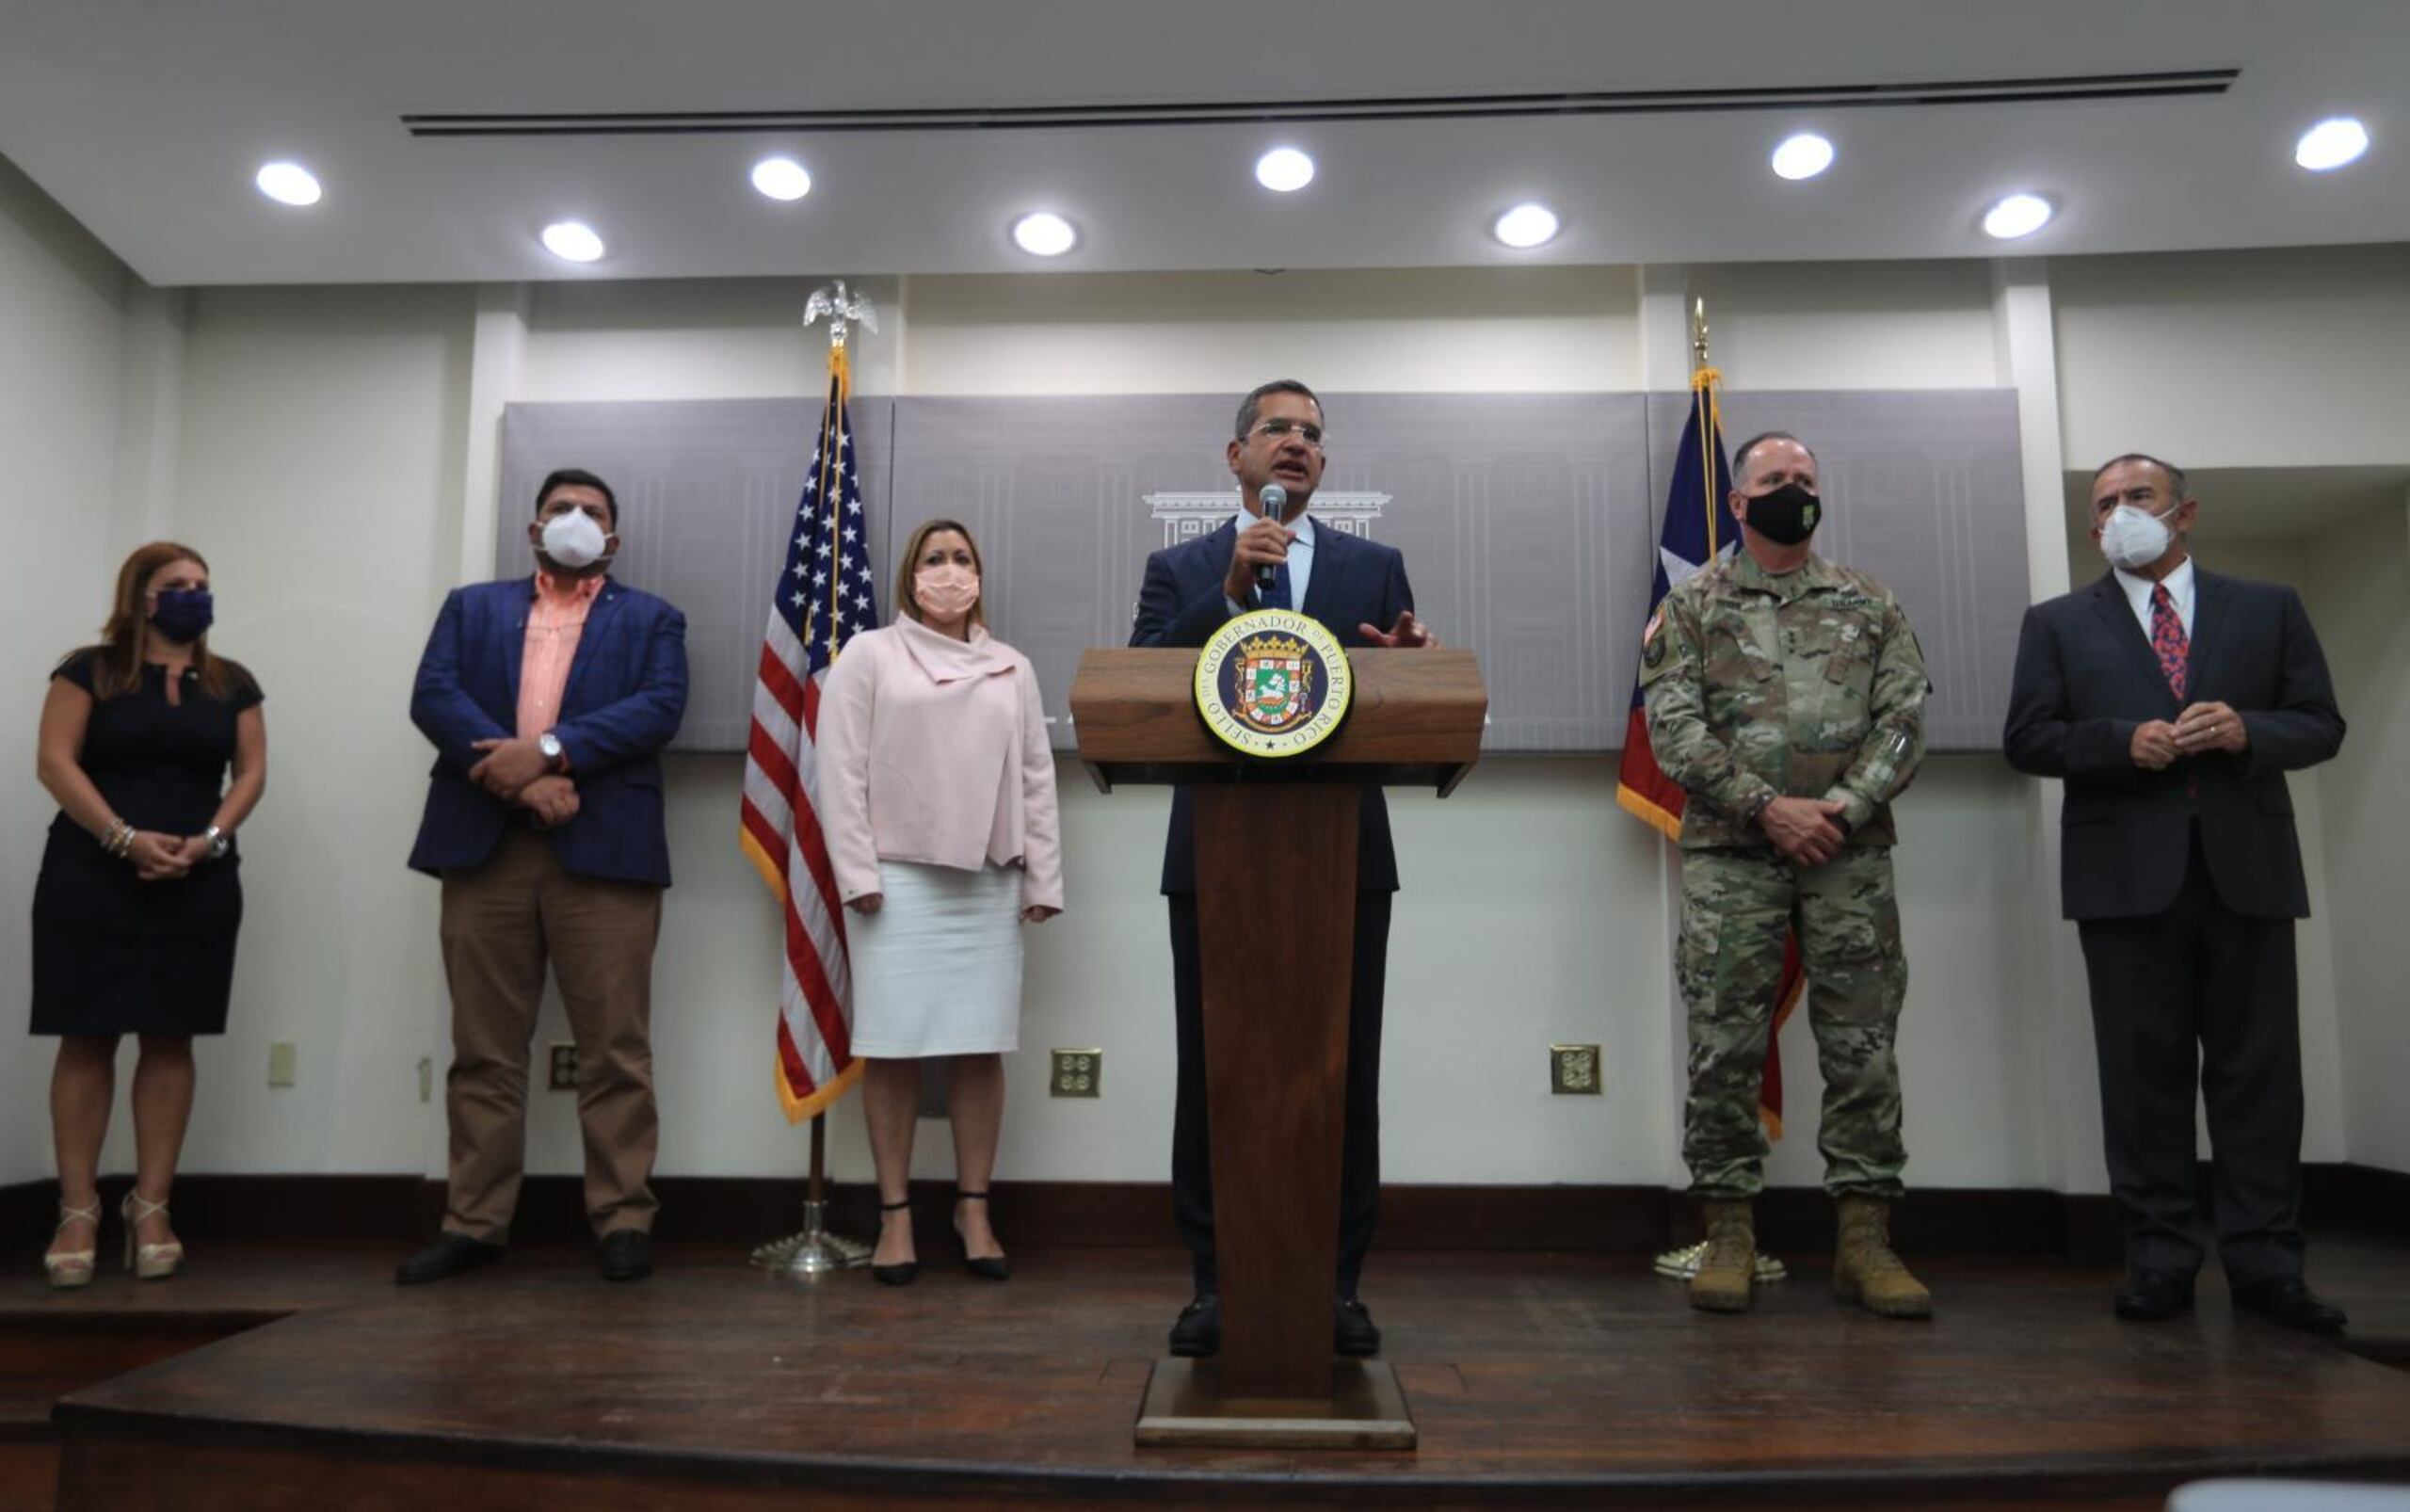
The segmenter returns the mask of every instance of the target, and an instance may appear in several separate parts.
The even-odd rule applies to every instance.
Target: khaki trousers
[[[453,1005],[454,1059],[445,1080],[450,1145],[446,1230],[495,1244],[506,1241],[522,1181],[529,1056],[548,961],[560,990],[578,1052],[578,1107],[586,1156],[585,1198],[594,1232],[651,1229],[657,1204],[649,1183],[659,1141],[649,1033],[651,972],[662,908],[659,886],[577,877],[563,867],[544,835],[514,823],[483,867],[446,871],[442,881],[441,939]]]

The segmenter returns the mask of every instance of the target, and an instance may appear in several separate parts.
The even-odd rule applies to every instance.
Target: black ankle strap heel
[[[965,1268],[972,1275],[988,1280],[1003,1281],[1010,1279],[1010,1265],[1008,1257],[1002,1255],[988,1257],[971,1257],[965,1248]],[[989,1196],[988,1192],[956,1189],[956,1201],[987,1201]]]
[[[916,1261],[884,1265],[874,1263],[869,1268],[875,1279],[885,1285],[899,1286],[908,1284],[916,1279],[919,1265]],[[911,1207],[908,1196],[904,1199],[891,1203],[882,1202],[879,1206],[881,1214],[902,1211]]]

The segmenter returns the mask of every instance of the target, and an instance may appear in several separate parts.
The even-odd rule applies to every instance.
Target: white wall
[[[1689,290],[1707,300],[1713,360],[1730,388],[1763,390],[1872,390],[1984,388],[2001,384],[1989,268],[1984,262],[1740,264],[1689,268]]]
[[[2306,594],[2349,727],[2342,751],[2320,775],[2326,911],[2343,1060],[2347,1151],[2354,1162],[2410,1172],[2410,931],[2402,926],[2402,901],[2410,887],[2410,812],[2401,799],[2402,778],[2410,761],[2410,502],[2378,511],[2319,537],[2306,547]]]
[[[2401,332],[2410,329],[2410,246],[2385,246],[2063,259],[2050,263],[2062,361],[2066,467],[2087,471],[2112,456],[2134,450],[2167,457],[2189,468],[2349,465],[2410,461],[2410,383],[2404,380]]]
[[[185,1165],[193,1171],[414,1172],[441,1147],[441,1101],[418,1102],[417,1061],[442,1049],[444,994],[435,957],[435,884],[403,869],[425,790],[428,748],[406,718],[411,678],[433,612],[458,564],[470,298],[458,288],[207,290],[195,298],[188,327],[177,533],[210,555],[220,613],[212,644],[252,668],[265,692],[269,754],[266,796],[244,832],[246,912],[229,1033],[197,1049],[202,1079]],[[298,1083],[288,1090],[266,1087],[267,1043],[297,1042]]]
[[[6,838],[6,864],[0,866],[0,1030],[15,1046],[0,1066],[0,1184],[35,1179],[51,1169],[46,1091],[55,1041],[24,1037],[30,983],[28,916],[40,855],[56,806],[34,780],[36,728],[51,666],[69,650],[95,639],[108,608],[120,551],[113,513],[130,278],[123,266],[6,161],[0,158],[0,459],[5,459],[8,543],[19,568],[0,603],[0,643],[11,648],[0,683],[0,831]]]
[[[403,870],[428,760],[405,714],[409,675],[440,593],[486,558],[490,499],[491,427],[503,401],[815,394],[822,339],[795,326],[811,278],[691,282],[546,284],[522,293],[456,288],[201,291],[184,318],[173,529],[211,553],[223,596],[224,648],[254,665],[269,693],[271,786],[248,837],[249,906],[233,1033],[207,1049],[191,1170],[442,1170],[442,1102],[417,1101],[417,1059],[443,1055],[445,1002],[434,941],[435,885]],[[2175,261],[2150,278],[2053,264],[2048,289],[2076,288],[2051,362],[2013,351],[1990,271],[1976,264],[874,280],[883,328],[857,346],[858,387],[871,393],[1238,392],[1276,369],[1335,390],[1627,390],[1664,373],[1687,288],[1709,294],[1718,364],[1734,389],[2020,385],[2028,412],[2063,415],[2072,458],[2142,414],[2092,418],[2133,376],[2126,345],[2087,335],[2116,298],[2192,286],[2209,303],[2152,316],[2177,331],[2220,317],[2231,285]],[[1494,759],[1446,803],[1402,792],[1393,802],[1405,877],[1392,941],[1384,1131],[1391,1181],[1679,1182],[1679,1026],[1668,982],[1668,867],[1660,842],[1614,807],[1606,758]],[[1902,1040],[1912,1183],[2098,1188],[2097,1107],[2081,1006],[2033,956],[2062,932],[2034,787],[1991,757],[1935,760],[1901,804],[1903,911],[1913,982]],[[1002,1172],[1009,1178],[1159,1180],[1165,1169],[1171,1080],[1167,943],[1154,883],[1165,799],[1156,792],[1095,795],[1074,766],[1062,772],[1070,911],[1032,935],[1022,1052],[1013,1068]],[[693,755],[669,764],[677,872],[654,981],[665,1172],[764,1175],[800,1170],[804,1140],[780,1119],[766,1082],[776,945],[771,905],[734,846],[737,759]],[[2301,790],[2323,918],[2304,934],[2305,1040],[2313,1070],[2310,1158],[2401,1158],[2397,1102],[2341,1031],[2381,1037],[2402,1018],[2367,994],[2402,979],[2382,913],[2355,919],[2342,894],[2401,893],[2402,848],[2358,841],[2386,766],[2336,767]],[[2305,582],[2374,647],[2402,633],[2400,587],[2323,546],[2256,570]],[[1778,1182],[1814,1182],[1815,1056],[1803,1016],[1785,1037],[1792,1127],[1772,1167]],[[2252,315],[2258,365],[2306,376],[2344,316],[2311,300],[2300,312]],[[2399,682],[2345,698],[2358,751],[2399,771],[2404,715]],[[1605,1045],[1607,1096],[1548,1098],[1544,1047],[1567,1038]],[[1052,1044],[1106,1049],[1105,1096],[1095,1102],[1045,1098],[1042,1055]],[[530,1168],[570,1172],[580,1161],[570,1097],[535,1093]],[[2228,416],[2222,463],[2283,465],[2299,438],[2286,424]],[[80,588],[43,604],[33,644],[73,639],[93,613]],[[2385,252],[2333,254],[2366,276],[2329,282],[2346,306],[2390,287]],[[857,1180],[869,1168],[856,1112],[832,1118],[835,1171]],[[300,1041],[300,1086],[264,1087],[267,1039]],[[2389,693],[2393,745],[2373,741],[2355,700]],[[949,1170],[942,1127],[927,1125],[920,1168]],[[2372,686],[2402,663],[2371,648],[2354,675]],[[2367,373],[2368,403],[2399,402],[2402,380]],[[37,835],[42,816],[21,796],[11,835]],[[72,413],[114,403],[102,379]],[[554,1005],[538,1038],[567,1037]]]
[[[909,283],[908,343],[899,392],[921,394],[1245,393],[1267,376],[1301,376],[1316,389],[1338,393],[1631,390],[1639,387],[1636,270],[1618,267],[1547,267],[1524,269],[1432,269],[1066,276],[914,278]]]

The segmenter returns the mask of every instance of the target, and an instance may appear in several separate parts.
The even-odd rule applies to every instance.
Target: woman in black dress
[[[53,1286],[82,1286],[92,1279],[101,1214],[95,1176],[113,1101],[119,1038],[133,1033],[140,1044],[132,1086],[137,1176],[122,1205],[128,1268],[146,1279],[171,1277],[183,1258],[166,1209],[195,1088],[190,1037],[224,1031],[242,904],[233,832],[258,802],[265,781],[265,740],[259,687],[240,666],[209,653],[205,635],[213,614],[206,563],[187,546],[157,541],[137,550],[121,567],[103,644],[72,652],[54,672],[40,724],[39,777],[62,810],[52,826],[34,898],[32,1034],[60,1037],[50,1092],[62,1214],[44,1261]]]

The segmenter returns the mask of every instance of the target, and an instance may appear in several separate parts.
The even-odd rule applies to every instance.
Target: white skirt
[[[876,914],[846,913],[853,997],[851,1050],[859,1057],[891,1059],[1010,1052],[1017,1050],[1023,955],[1020,912],[1022,874],[1019,868],[988,865],[978,872],[883,859],[879,863],[884,903]]]

